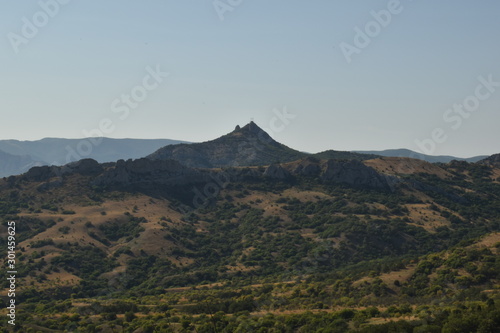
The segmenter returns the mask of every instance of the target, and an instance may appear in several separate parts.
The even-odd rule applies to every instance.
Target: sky
[[[446,154],[462,157],[500,153],[500,34],[500,1],[430,0],[341,1],[323,0],[201,0],[195,1],[65,0],[15,1],[0,0],[0,139],[36,140],[46,137],[80,138],[90,136],[105,136],[115,138],[164,138],[198,142],[211,140],[253,120],[279,142],[302,151],[315,152],[326,150],[374,150],[406,148],[432,155]]]

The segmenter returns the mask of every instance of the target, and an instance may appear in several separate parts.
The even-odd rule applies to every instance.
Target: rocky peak
[[[242,127],[238,126],[231,132],[214,140],[198,143],[179,145],[172,145],[164,147],[151,154],[147,158],[153,160],[165,160],[170,159],[175,160],[188,167],[201,168],[215,168],[227,166],[245,166],[268,165],[279,162],[288,162],[296,160],[305,156],[306,154],[292,149],[281,144],[273,139],[253,121]]]
[[[271,141],[270,140],[274,141],[266,132],[255,123],[252,121],[241,128],[238,124],[235,129],[231,134],[233,133],[242,135],[246,137],[256,137],[262,140],[263,139],[267,141]]]

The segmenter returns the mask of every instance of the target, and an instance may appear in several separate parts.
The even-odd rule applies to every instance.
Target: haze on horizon
[[[153,0],[146,4],[128,0],[100,2],[51,0],[12,2],[0,0],[3,9],[0,13],[0,89],[2,117],[0,139],[36,140],[46,137],[78,138],[98,134],[113,138],[164,138],[197,142],[211,140],[253,120],[278,141],[301,151],[316,152],[328,149],[343,150],[374,150],[406,148],[434,155],[474,156],[500,153],[500,67],[499,22],[500,3],[492,0],[480,2],[447,0],[438,2],[401,0],[371,1],[317,1],[311,4],[296,0],[267,2],[263,0],[244,1],[210,0],[194,3]]]

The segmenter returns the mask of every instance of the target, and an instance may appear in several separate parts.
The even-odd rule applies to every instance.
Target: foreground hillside
[[[458,332],[466,323],[474,331],[494,332],[500,323],[498,292],[500,265],[498,258],[500,222],[500,171],[494,164],[471,164],[464,162],[436,165],[406,158],[381,158],[364,161],[350,160],[324,160],[308,157],[297,161],[263,166],[216,169],[191,169],[176,162],[146,159],[103,164],[87,159],[62,167],[35,167],[24,175],[0,180],[0,210],[3,221],[16,220],[19,262],[18,319],[25,329],[88,332],[128,331],[147,332],[159,331],[186,332],[314,332],[324,328],[329,332],[359,331],[364,332],[438,332],[444,327],[447,332]],[[2,236],[2,250],[7,247]]]

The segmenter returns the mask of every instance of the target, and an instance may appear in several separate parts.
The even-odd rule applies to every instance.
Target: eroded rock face
[[[55,177],[60,177],[64,175],[76,174],[87,175],[97,175],[103,171],[102,166],[96,161],[92,159],[84,159],[79,161],[75,162],[62,166],[43,166],[35,167],[31,168],[28,172],[21,176],[24,179],[32,181],[45,181]]]
[[[82,160],[75,162],[70,163],[62,167],[62,173],[77,173],[83,175],[95,175],[101,173],[103,170],[102,166],[94,159],[82,159]]]
[[[265,178],[266,177],[270,178],[283,180],[289,178],[291,175],[287,170],[280,165],[278,164],[273,164],[269,166],[268,166],[264,172],[263,174]]]
[[[291,169],[292,174],[304,176],[311,177],[319,175],[321,171],[320,160],[312,157],[308,157],[300,161],[299,163],[292,167],[292,171]]]
[[[57,172],[60,168],[53,166],[42,166],[38,167],[34,167],[30,169],[24,174],[20,177],[26,180],[33,181],[43,181],[57,176],[59,172]]]

